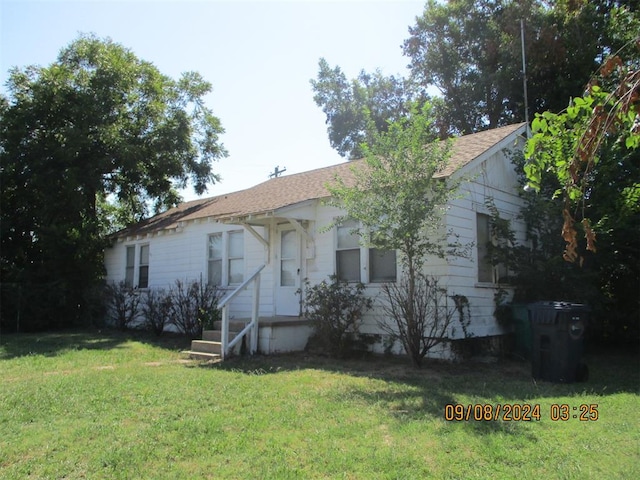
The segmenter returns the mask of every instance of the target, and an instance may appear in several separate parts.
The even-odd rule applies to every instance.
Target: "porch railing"
[[[258,341],[259,304],[260,284],[260,273],[266,266],[262,265],[239,286],[219,303],[218,307],[221,311],[222,320],[221,335],[221,359],[224,360],[234,346],[248,333],[250,332],[249,353],[253,354],[257,351]],[[254,284],[253,288],[251,320],[237,336],[231,341],[229,341],[229,304],[238,294],[247,288],[252,283]]]

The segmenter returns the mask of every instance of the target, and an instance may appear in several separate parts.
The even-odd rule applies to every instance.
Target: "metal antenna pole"
[[[521,31],[521,38],[522,60],[523,85],[524,93],[524,97],[525,121],[529,126],[528,98],[527,89],[527,81],[526,64],[525,49],[524,26],[524,21],[521,17],[520,21]]]

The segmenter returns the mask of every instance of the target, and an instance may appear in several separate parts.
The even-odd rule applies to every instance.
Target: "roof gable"
[[[279,209],[306,201],[328,197],[329,193],[325,186],[339,176],[348,184],[353,178],[352,168],[358,166],[364,160],[356,160],[296,174],[273,178],[248,189],[208,198],[186,202],[148,219],[144,220],[117,233],[115,237],[145,235],[163,230],[169,230],[177,228],[180,222],[209,218],[220,220],[266,214],[273,212]],[[449,163],[444,171],[436,176],[447,177],[485,153],[503,144],[510,136],[524,132],[525,124],[522,123],[454,138],[452,154]]]

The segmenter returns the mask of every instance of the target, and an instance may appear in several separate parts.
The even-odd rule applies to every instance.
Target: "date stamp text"
[[[571,420],[588,421],[597,421],[599,417],[598,404],[582,404],[573,406],[566,404],[551,404],[550,407],[544,408],[539,404],[519,403],[507,403],[503,404],[445,404],[444,417],[446,421],[539,421],[545,416],[553,421],[567,421]]]

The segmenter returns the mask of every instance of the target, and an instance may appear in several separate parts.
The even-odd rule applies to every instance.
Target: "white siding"
[[[124,280],[126,246],[144,244],[150,244],[149,281],[149,288],[157,288],[168,289],[175,285],[176,280],[186,281],[199,280],[207,281],[208,252],[207,250],[209,234],[226,231],[245,230],[241,225],[229,225],[206,221],[197,223],[191,222],[178,231],[129,241],[119,241],[105,251],[106,282],[118,282]],[[248,278],[259,266],[265,263],[264,246],[249,233],[245,231],[244,238],[244,279]],[[266,267],[262,272],[261,285],[261,315],[273,315],[273,291],[270,284],[271,272]],[[231,306],[230,315],[235,318],[245,318],[251,315],[251,290],[247,289],[238,296]],[[264,235],[264,229],[257,227],[256,231]],[[225,290],[233,290],[233,286]]]
[[[459,197],[452,201],[445,216],[446,230],[457,234],[462,244],[474,245],[469,251],[471,257],[447,259],[430,258],[425,265],[426,273],[440,278],[441,284],[447,287],[451,295],[465,295],[469,301],[471,317],[471,331],[476,337],[504,333],[494,318],[494,297],[498,287],[488,284],[479,284],[477,280],[476,227],[476,213],[488,213],[484,202],[491,197],[502,218],[510,219],[519,241],[524,240],[524,226],[516,218],[522,202],[518,195],[516,174],[508,158],[500,150],[473,161],[457,174],[466,180],[462,183]],[[125,280],[125,253],[127,245],[150,244],[149,288],[169,288],[178,280],[207,279],[207,237],[213,233],[243,229],[241,225],[229,225],[206,220],[198,222],[190,222],[177,231],[135,240],[118,241],[104,253],[108,282]],[[304,224],[311,239],[302,239],[301,283],[306,279],[313,285],[325,280],[336,271],[335,258],[336,239],[334,229],[328,229],[334,218],[344,212],[316,201],[286,209],[286,218],[311,219]],[[273,316],[276,310],[274,305],[277,262],[277,223],[287,223],[284,218],[274,219],[265,227],[253,227],[269,244],[268,250],[247,230],[244,235],[245,251],[245,279],[261,265],[267,263],[261,275],[260,315]],[[366,293],[374,298],[378,308],[367,315],[362,330],[367,333],[380,333],[378,322],[382,319],[379,305],[382,300],[380,284],[369,284]],[[249,318],[251,307],[251,288],[244,292],[231,305],[231,316],[237,318]]]
[[[517,175],[511,162],[501,151],[480,162],[475,169],[464,174],[465,178],[471,179],[462,184],[460,189],[461,197],[451,202],[446,218],[447,226],[458,235],[461,243],[475,245],[469,250],[470,258],[460,258],[450,259],[447,275],[447,284],[451,294],[464,295],[469,300],[471,319],[470,332],[477,337],[506,333],[497,323],[493,315],[495,307],[494,296],[498,290],[498,285],[478,283],[478,267],[476,229],[476,213],[490,214],[485,205],[486,199],[492,199],[501,218],[509,219],[519,241],[524,242],[524,225],[517,218],[522,202],[518,195]]]

